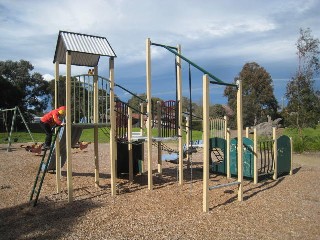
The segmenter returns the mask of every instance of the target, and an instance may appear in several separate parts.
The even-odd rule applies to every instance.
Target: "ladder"
[[[101,128],[101,130],[105,136],[109,137],[110,135],[110,128],[104,127],[106,128]]]
[[[31,193],[29,201],[30,202],[34,200],[33,205],[34,206],[36,206],[40,193],[44,179],[45,175],[46,175],[47,169],[51,161],[51,160],[55,146],[56,139],[60,131],[61,127],[60,125],[57,129],[56,133],[53,136],[53,140],[50,148],[49,155],[45,154],[47,153],[47,149],[45,149],[39,166],[35,180]]]
[[[224,156],[221,154],[223,154],[221,150],[217,148],[213,148],[212,151],[216,158],[217,162],[217,163],[221,163],[224,159]]]

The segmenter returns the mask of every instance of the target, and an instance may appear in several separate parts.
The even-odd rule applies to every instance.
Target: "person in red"
[[[46,134],[46,137],[45,142],[43,146],[43,149],[50,149],[52,139],[53,131],[55,126],[62,126],[66,124],[61,121],[61,120],[65,115],[66,107],[64,106],[62,106],[57,109],[55,109],[44,115],[40,120],[40,124]]]

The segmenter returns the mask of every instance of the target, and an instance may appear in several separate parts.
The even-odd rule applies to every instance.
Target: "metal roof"
[[[66,64],[66,52],[69,51],[71,52],[71,64],[81,66],[88,66],[92,67],[97,66],[101,55],[102,56],[116,57],[116,55],[109,43],[107,39],[104,37],[95,36],[83,34],[64,31],[59,31],[55,53],[53,63],[58,62],[62,64]]]

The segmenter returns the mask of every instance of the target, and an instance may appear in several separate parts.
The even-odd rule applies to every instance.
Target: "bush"
[[[289,135],[287,136],[292,137],[293,143],[293,151],[296,152],[301,153],[305,151],[320,151],[320,127],[319,125],[315,128],[308,128],[302,129],[301,129],[300,133],[298,129],[289,128],[284,130],[284,135]]]

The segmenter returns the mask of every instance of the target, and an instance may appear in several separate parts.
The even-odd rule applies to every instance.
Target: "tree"
[[[141,94],[137,94],[137,96],[139,96],[139,98],[134,96],[133,94],[132,96],[128,101],[128,105],[134,109],[133,112],[136,112],[136,110],[141,111],[141,109],[140,104],[144,102],[140,99],[146,100],[147,97],[145,93]]]
[[[12,108],[12,107],[21,105],[21,98],[22,100],[24,95],[20,88],[8,81],[1,75],[0,76],[0,108],[5,109]]]
[[[219,104],[215,104],[209,107],[209,115],[215,118],[224,118],[222,117],[226,116],[226,112],[224,107],[222,106],[224,105]]]
[[[48,87],[49,83],[43,79],[42,75],[38,73],[31,74],[31,72],[34,68],[30,62],[23,60],[16,62],[9,60],[5,61],[0,61],[0,93],[1,97],[0,108],[11,108],[17,106],[24,112],[28,109],[31,113],[37,113],[41,112],[46,109],[48,104],[49,98],[49,91]]]
[[[35,113],[41,113],[46,109],[47,109],[50,98],[49,90],[48,85],[49,87],[49,83],[43,79],[43,76],[39,73],[33,73],[26,87],[26,104],[33,109]]]
[[[314,38],[311,34],[311,30],[309,28],[305,30],[300,28],[300,35],[297,41],[298,69],[295,75],[287,85],[286,97],[288,100],[288,104],[285,113],[287,124],[296,127],[300,129],[304,127],[315,127],[320,119],[320,93],[314,90],[314,82],[313,78],[318,74],[320,69],[319,60],[319,39]]]
[[[242,80],[243,92],[243,122],[244,126],[252,126],[262,122],[267,121],[267,115],[269,115],[273,118],[277,117],[277,113],[278,103],[275,97],[273,92],[272,79],[269,73],[265,69],[254,62],[250,62],[252,63],[247,63],[243,66],[242,70],[239,74],[239,76],[235,77],[235,83],[238,79]],[[236,101],[237,90],[235,87],[227,86],[223,94],[228,98],[228,104],[236,113],[237,102]],[[229,119],[232,128],[236,126],[235,117]]]

